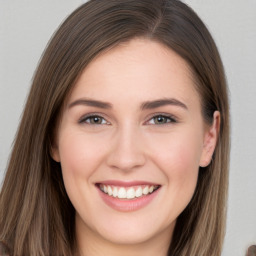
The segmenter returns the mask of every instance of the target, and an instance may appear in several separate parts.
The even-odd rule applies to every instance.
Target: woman
[[[177,0],[127,0],[92,0],[74,11],[60,27],[50,42],[37,69],[17,135],[2,188],[0,200],[0,239],[4,248],[12,255],[198,255],[220,255],[225,231],[229,152],[229,112],[226,83],[222,64],[215,44],[204,24],[189,7]]]

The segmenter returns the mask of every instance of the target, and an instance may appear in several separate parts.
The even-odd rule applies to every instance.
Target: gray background
[[[246,248],[251,244],[256,244],[256,171],[255,163],[256,157],[256,114],[256,106],[255,102],[256,96],[256,0],[187,0],[186,2],[196,11],[208,27],[217,43],[223,60],[230,89],[232,128],[232,139],[231,160],[227,231],[223,254],[225,256],[245,255]],[[79,0],[0,0],[0,182],[3,177],[8,157],[34,71],[43,50],[50,37],[63,19],[83,2]]]

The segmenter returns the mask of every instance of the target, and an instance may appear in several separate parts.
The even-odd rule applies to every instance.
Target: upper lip
[[[98,182],[96,184],[110,185],[124,187],[136,186],[143,185],[155,185],[153,186],[159,185],[159,184],[152,182],[138,180],[134,181],[128,181],[112,180],[106,180]]]

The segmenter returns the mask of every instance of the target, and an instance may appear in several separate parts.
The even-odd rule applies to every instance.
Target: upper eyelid
[[[97,113],[91,113],[83,115],[80,119],[85,119],[85,118],[98,116],[99,117],[105,118],[105,116],[101,114]]]
[[[152,114],[151,118],[152,117],[159,116],[169,117],[175,119],[176,119],[175,115],[166,113],[158,112],[160,113],[156,113]]]

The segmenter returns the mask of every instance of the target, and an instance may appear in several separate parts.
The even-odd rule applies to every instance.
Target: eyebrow
[[[162,99],[158,99],[156,100],[143,102],[140,107],[141,110],[155,109],[156,108],[164,106],[169,105],[177,106],[186,109],[188,109],[188,107],[182,102],[176,99],[172,98],[164,98]],[[83,98],[75,101],[68,105],[68,108],[70,108],[78,105],[82,105],[95,107],[105,109],[109,109],[113,108],[113,105],[110,103],[92,99],[84,98]]]
[[[160,99],[152,101],[147,101],[141,104],[141,110],[152,109],[157,108],[163,106],[170,105],[177,106],[183,108],[187,110],[188,108],[184,103],[176,99],[172,98],[162,98],[164,99]]]
[[[81,105],[89,106],[105,109],[110,109],[114,106],[110,103],[109,103],[101,101],[91,99],[87,99],[83,98],[84,99],[79,99],[75,101],[70,104],[69,104],[68,108],[70,108],[74,106]]]

